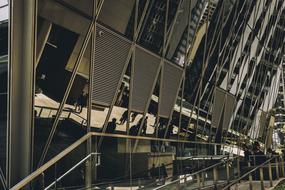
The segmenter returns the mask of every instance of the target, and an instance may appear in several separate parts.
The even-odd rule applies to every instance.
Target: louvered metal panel
[[[123,38],[117,34],[103,27],[104,26],[97,25],[96,35],[95,56],[95,60],[93,74],[93,83],[94,85],[92,90],[93,94],[92,98],[93,102],[100,105],[109,106],[111,103],[115,95],[117,86],[123,71],[123,69],[126,63],[128,55],[131,45],[131,43]]]
[[[234,113],[234,109],[236,104],[236,100],[234,95],[233,95],[228,92],[227,94],[226,92],[225,106],[224,113],[223,128],[224,130],[228,130],[229,126],[231,122],[232,116]]]
[[[212,119],[211,123],[213,128],[218,128],[221,120],[223,108],[224,107],[225,91],[217,87],[215,89],[214,95],[214,99],[212,113]]]
[[[212,126],[215,128],[220,127],[222,126],[224,130],[227,130],[229,127],[233,113],[234,113],[235,104],[236,104],[235,96],[227,92],[222,89],[217,87],[215,90],[215,94],[213,106],[212,115]]]
[[[168,61],[166,61],[165,60],[162,74],[163,74],[161,85],[161,93],[159,97],[160,99],[159,107],[160,113],[159,115],[162,117],[169,118],[170,116],[171,111],[174,106],[176,101],[176,97],[180,88],[181,81],[183,72],[182,68]]]
[[[155,85],[156,81],[156,77],[159,70],[160,60],[160,58],[143,49],[137,46],[136,50],[134,68],[134,72],[132,77],[133,81],[132,102],[131,110],[138,112],[144,112],[145,108],[146,108],[148,99],[151,98],[154,84]]]

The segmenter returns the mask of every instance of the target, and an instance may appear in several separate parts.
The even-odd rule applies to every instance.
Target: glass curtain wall
[[[7,110],[8,88],[8,54],[8,1],[6,0],[0,0],[0,176],[1,182],[3,178],[5,181],[6,173],[6,154],[7,124],[7,116],[8,112]],[[2,183],[0,183],[0,189],[2,189]]]

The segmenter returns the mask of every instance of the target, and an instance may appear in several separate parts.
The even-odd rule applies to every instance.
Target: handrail
[[[149,184],[143,188],[151,186],[154,184],[156,184],[156,182]],[[173,178],[173,176],[169,176],[171,177],[167,177],[166,180]],[[219,158],[221,159],[220,160],[227,157],[228,156],[224,156]],[[189,159],[185,159],[188,160],[193,160],[193,158],[187,158]],[[184,175],[182,174],[178,175],[180,174],[176,175],[177,176]],[[189,177],[190,174],[189,173],[187,177]],[[185,176],[188,174],[184,174]],[[201,170],[200,170],[198,171],[203,171]],[[169,184],[168,184],[166,185],[171,185]],[[204,156],[203,158],[205,158]],[[167,166],[166,164],[165,166]],[[182,179],[184,179],[183,177]],[[181,180],[180,178],[179,180]]]
[[[245,177],[256,171],[256,170],[261,168],[265,165],[270,162],[274,159],[278,157],[279,156],[273,156],[273,157],[269,159],[263,163],[254,168],[241,176],[235,180],[232,181],[232,182],[222,189],[222,190],[226,190],[239,181]]]
[[[116,184],[121,182],[124,180],[118,180],[120,179],[128,177],[129,176],[121,176],[123,177],[116,178],[111,181],[106,182],[102,182],[94,184],[95,187],[95,185],[98,186],[109,184],[112,183],[112,184]],[[147,170],[134,173],[135,174],[137,174],[143,172],[148,172],[152,169],[149,169]],[[173,165],[173,163],[172,163],[165,164],[166,167],[172,165]],[[187,160],[193,160],[193,157],[188,157],[190,158],[184,159]],[[207,159],[207,156],[201,156],[201,157],[204,161],[206,157]],[[146,178],[135,178],[135,180],[144,179]],[[222,157],[218,158],[221,159],[222,159]],[[152,185],[153,183],[152,184],[148,184],[148,185]],[[170,176],[169,178],[171,178]]]
[[[110,137],[118,138],[131,139],[149,140],[152,141],[172,142],[179,143],[200,144],[204,144],[221,145],[221,143],[217,143],[197,142],[193,142],[182,140],[172,139],[156,138],[141,136],[134,136],[118,134],[101,133],[95,132],[89,132],[64,150],[49,161],[40,167],[35,171],[11,188],[11,190],[18,190],[26,186],[27,184],[40,175],[46,170],[61,159],[72,151],[83,143],[88,139],[93,136]]]
[[[45,109],[57,111],[58,109],[58,108],[43,106],[35,105],[34,107],[40,108],[41,109]],[[87,120],[85,118],[76,113],[66,109],[66,107],[63,111],[71,113],[85,120]]]
[[[75,169],[80,165],[83,163],[93,155],[97,155],[99,153],[92,153],[90,154],[85,157],[80,161],[72,167],[62,175],[59,177],[53,182],[44,189],[44,190],[48,190],[49,189],[58,182],[71,172]]]
[[[139,136],[124,135],[120,134],[105,133],[91,132],[93,136],[113,137],[120,138],[136,139],[143,140],[152,140],[157,141],[172,142],[185,143],[194,144],[211,145],[220,145],[225,146],[225,144],[219,143],[210,142],[196,141],[178,140],[174,139],[156,138],[151,137]],[[36,107],[45,109],[58,110],[55,108],[47,107],[43,106],[34,106]],[[65,111],[73,114],[84,119],[83,117],[73,112],[66,110]],[[230,146],[234,147],[238,147],[237,145],[227,144]]]
[[[186,179],[191,176],[193,176],[203,172],[207,171],[220,165],[225,163],[226,162],[222,161],[221,162],[214,164],[206,168],[204,168],[200,170],[190,174],[186,175],[182,178],[180,178],[169,183],[159,187],[158,187],[153,190],[158,190],[162,188],[164,188],[170,185],[172,185],[176,183],[182,181],[180,180]],[[227,156],[223,157],[220,159],[226,158],[230,158]],[[233,157],[229,160],[232,160],[236,158],[237,157]]]
[[[10,189],[13,190],[18,190],[26,186],[27,184],[40,175],[51,166],[57,162],[62,158],[79,146],[93,135],[90,132],[82,137],[74,143],[60,153],[49,161],[43,165],[35,171],[30,174],[30,175],[26,177]]]
[[[154,137],[140,136],[135,136],[120,134],[107,133],[91,132],[93,136],[111,137],[119,138],[132,139],[146,140],[155,141],[167,142],[182,143],[195,144],[212,145],[224,145],[226,144],[218,143],[207,142],[197,141],[192,141],[182,140],[174,139],[158,138]],[[234,145],[234,146],[238,147],[235,145]],[[233,146],[232,144],[231,146]]]
[[[42,110],[43,109],[56,111],[59,109],[57,108],[56,108],[44,106],[35,105],[34,107],[38,108]],[[66,112],[70,114],[73,114],[78,117],[84,121],[86,121],[86,119],[78,114],[69,110],[65,109],[64,108],[63,112]],[[69,118],[70,118],[70,116],[66,117]]]
[[[168,139],[159,138],[147,137],[139,138],[143,136],[136,136],[124,135],[114,134],[116,135],[109,134],[105,135],[100,133],[93,132],[94,134],[92,135],[99,136],[115,137],[122,138],[136,139],[145,140],[154,140],[158,141],[175,142],[187,143],[194,144],[212,145],[222,145],[224,146],[226,144],[219,143],[205,142],[201,141],[197,142],[193,141],[182,140]],[[36,105],[37,108],[42,109],[57,110],[57,108],[42,106],[40,106]],[[75,113],[68,110],[63,110],[66,112],[68,112],[75,115],[79,117],[83,120],[86,121],[86,119],[79,115]],[[231,145],[229,146],[238,147],[237,145],[236,145]],[[68,117],[66,118],[71,118],[69,117]]]
[[[190,158],[193,160],[200,160],[200,159],[204,160],[208,159],[206,160],[219,160],[225,157],[225,155],[201,155],[197,156],[179,156],[175,158],[185,158],[185,157],[187,158],[182,160],[186,160]]]
[[[116,180],[119,179],[124,178],[129,176],[121,176],[121,177],[113,179],[112,182],[112,184],[114,184],[113,181],[115,181],[115,183],[121,182],[123,180],[118,181],[120,180]],[[133,175],[138,174],[144,172],[148,172],[152,170],[150,169],[146,169],[148,170],[140,171],[132,174],[135,174]],[[170,166],[175,164],[173,163],[169,163],[164,165],[166,166],[164,167]],[[185,160],[192,160],[192,158],[188,158]],[[103,183],[97,183],[101,185]]]

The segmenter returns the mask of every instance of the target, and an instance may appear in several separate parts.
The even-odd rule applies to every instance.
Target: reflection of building
[[[200,160],[203,166],[220,163],[222,154],[244,156],[240,149],[241,143],[252,142],[257,140],[269,147],[273,134],[273,117],[267,120],[270,111],[276,104],[281,111],[278,94],[279,82],[283,72],[282,63],[284,52],[284,10],[285,2],[281,0],[265,1],[209,0],[115,0],[96,1],[95,7],[92,0],[38,0],[37,7],[34,0],[25,0],[30,3],[25,5],[22,1],[12,0],[13,4],[10,8],[10,21],[8,25],[8,5],[0,6],[0,16],[3,12],[7,16],[0,20],[0,139],[0,176],[6,178],[9,188],[51,159],[60,158],[44,168],[59,171],[55,175],[50,171],[36,177],[45,179],[45,184],[60,185],[64,187],[69,185],[88,186],[93,184],[95,188],[108,188],[109,183],[129,187],[149,185],[148,171],[153,166],[160,170],[167,161],[167,174],[174,179],[191,171],[200,171],[195,160]],[[123,115],[136,116],[125,124],[117,124]],[[84,106],[82,113],[74,111],[75,102]],[[88,101],[80,99],[82,91],[89,95]],[[201,159],[203,154],[213,157],[210,162]],[[70,167],[73,174],[61,181]],[[79,139],[81,146],[70,145]],[[276,117],[276,122],[283,122],[281,113],[280,117]],[[114,183],[118,177],[122,181],[118,184]],[[189,156],[195,155],[195,159],[189,160]],[[41,180],[32,183],[41,185]],[[89,169],[96,174],[90,176]],[[97,14],[92,14],[94,6]]]
[[[276,120],[275,124],[277,128],[282,128],[284,126],[285,122],[285,112],[284,108],[285,102],[285,94],[284,77],[284,60],[282,63],[282,67],[280,80],[279,85],[280,83],[279,88],[277,98],[275,105],[275,110],[276,108],[275,115]]]
[[[6,170],[6,145],[5,147],[7,140],[6,136],[7,132],[7,80],[8,73],[7,75],[8,65],[7,66],[8,59],[8,55],[7,57],[8,51],[7,45],[8,43],[8,8],[7,1],[5,0],[4,1],[0,1],[0,82],[0,135],[0,179],[2,179],[2,177]],[[0,184],[0,188],[2,189],[2,187]]]
[[[275,131],[274,129],[275,134],[273,139],[277,142],[275,143],[280,146],[280,144],[284,145],[284,136],[285,130],[284,132],[285,120],[285,113],[284,104],[285,106],[284,97],[285,93],[284,78],[284,60],[282,63],[281,75],[280,77],[279,88],[278,93],[275,105],[274,106],[274,110],[275,124],[274,122]]]
[[[233,11],[229,13],[228,26],[233,25],[237,28],[232,31],[228,31],[226,26],[222,38],[221,48],[216,46],[208,60],[203,80],[201,100],[202,109],[211,110],[212,95],[215,94],[215,86],[220,87],[236,97],[235,109],[231,116],[231,128],[236,131],[249,135],[255,138],[258,133],[254,132],[258,130],[260,111],[267,111],[271,109],[275,103],[278,87],[276,84],[279,80],[281,71],[281,58],[283,54],[282,41],[284,33],[280,27],[283,23],[283,9],[274,10],[274,6],[283,7],[282,1],[266,1],[268,9],[257,9],[258,4],[254,2],[244,1],[236,5],[243,17],[236,16]],[[202,69],[203,58],[204,54],[197,53],[195,58],[192,64],[189,68],[189,77],[188,81],[189,91],[196,88]],[[193,103],[198,90],[197,90],[188,95]],[[208,48],[213,41],[208,41]],[[199,48],[204,49],[202,42]],[[219,50],[223,50],[218,54],[214,53]]]

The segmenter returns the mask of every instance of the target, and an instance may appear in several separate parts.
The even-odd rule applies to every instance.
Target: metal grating
[[[137,46],[136,50],[134,68],[134,72],[132,77],[133,81],[132,103],[131,110],[139,112],[144,112],[145,108],[146,108],[148,99],[151,98],[154,84],[155,85],[156,81],[156,77],[159,71],[160,59],[160,58]]]
[[[93,92],[92,101],[97,104],[105,106],[109,106],[111,104],[116,92],[117,87],[121,76],[125,66],[131,45],[131,43],[118,35],[107,29],[97,24],[96,38],[95,53],[95,60],[93,74],[93,83],[94,85],[92,90]]]
[[[160,113],[158,114],[162,117],[169,118],[171,113],[171,111],[175,104],[177,95],[180,88],[180,86],[182,79],[183,69],[180,67],[168,61],[165,61],[162,73],[162,77],[161,90],[159,107]]]

